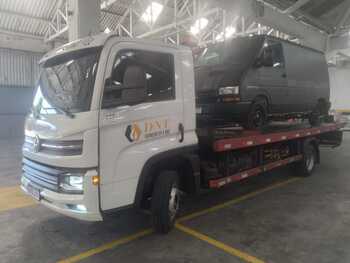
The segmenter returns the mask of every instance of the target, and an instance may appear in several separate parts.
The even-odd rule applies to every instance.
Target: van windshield
[[[251,63],[256,57],[262,46],[262,39],[254,37],[246,37],[244,38],[237,38],[224,42],[209,46],[203,50],[200,56],[196,59],[195,65],[199,67],[204,66],[212,66],[221,64],[225,64],[246,65]]]
[[[90,48],[76,51],[75,51],[55,57],[46,61],[42,67],[40,76],[36,92],[33,103],[33,113],[40,114],[51,114],[64,113],[69,114],[87,111],[90,109],[98,62],[100,52],[100,48]]]

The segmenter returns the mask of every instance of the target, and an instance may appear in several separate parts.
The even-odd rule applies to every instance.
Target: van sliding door
[[[268,40],[270,41],[265,42],[264,47],[262,54],[263,60],[269,57],[270,63],[265,63],[258,70],[260,88],[264,90],[270,96],[270,100],[271,108],[272,112],[284,112],[288,111],[288,102],[287,81],[287,77],[282,44],[276,41],[272,41]]]

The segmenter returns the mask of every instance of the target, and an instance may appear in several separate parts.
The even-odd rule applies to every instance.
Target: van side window
[[[122,50],[117,54],[113,64],[112,72],[109,81],[117,92],[109,92],[105,88],[103,101],[112,101],[110,100],[119,101],[122,106],[123,102],[122,93],[125,73],[128,68],[137,67],[142,74],[145,74],[146,94],[146,98],[139,102],[152,102],[172,100],[175,99],[174,63],[174,59],[172,54],[139,50]]]
[[[285,64],[283,50],[282,44],[276,41],[269,41],[265,43],[262,56],[263,56],[264,61],[266,61],[269,63],[265,63],[264,67],[284,68]]]

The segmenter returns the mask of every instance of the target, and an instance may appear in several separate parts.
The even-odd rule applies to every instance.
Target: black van
[[[248,128],[255,128],[263,126],[269,118],[309,118],[311,125],[317,125],[321,115],[327,115],[330,107],[329,99],[330,93],[328,69],[324,54],[316,50],[298,45],[291,42],[263,35],[248,37],[241,37],[206,47],[196,60],[195,75],[197,103],[197,113],[202,116],[209,116],[227,121],[235,121],[242,124]]]

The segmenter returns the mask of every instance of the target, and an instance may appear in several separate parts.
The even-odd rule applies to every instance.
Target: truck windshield
[[[53,58],[46,61],[42,67],[40,76],[36,92],[33,103],[33,114],[51,114],[64,113],[70,116],[74,113],[82,112],[90,110],[91,103],[97,68],[100,52],[100,48],[90,48],[71,52]]]
[[[222,64],[233,64],[237,65],[246,64],[250,63],[256,56],[262,46],[262,41],[260,38],[250,37],[249,38],[245,37],[246,38],[238,38],[234,39],[224,42],[209,46],[202,51],[201,55],[197,59],[195,63],[196,67],[207,66],[212,66]]]

